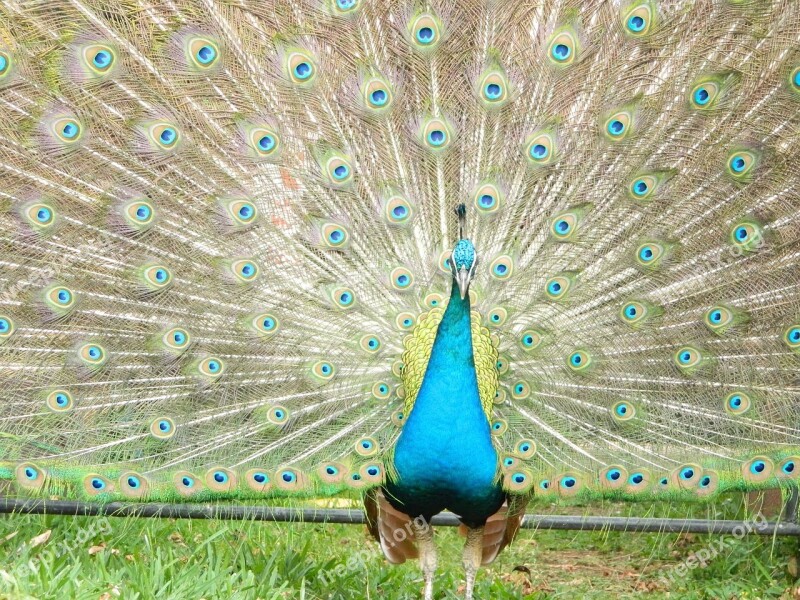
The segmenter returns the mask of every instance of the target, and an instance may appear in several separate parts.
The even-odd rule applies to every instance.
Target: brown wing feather
[[[529,499],[527,496],[514,495],[510,497],[497,512],[488,518],[484,530],[482,560],[483,565],[489,564],[494,561],[501,551],[514,540],[520,528]],[[466,536],[467,527],[463,524],[458,528],[462,536]]]
[[[391,563],[400,564],[409,559],[418,558],[418,553],[411,525],[413,520],[407,515],[394,509],[386,499],[382,491],[378,490],[370,490],[365,498],[365,509],[368,530],[379,543],[384,554]]]

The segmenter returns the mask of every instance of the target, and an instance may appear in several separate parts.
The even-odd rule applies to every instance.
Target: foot
[[[429,523],[420,517],[419,517],[412,522],[415,537],[417,541],[421,566],[425,583],[424,592],[424,600],[433,600],[433,581],[436,569],[437,563],[436,547],[433,539],[433,530]]]
[[[484,526],[477,528],[469,528],[463,554],[463,562],[466,578],[465,600],[473,600],[473,593],[476,574],[482,563],[483,544]]]

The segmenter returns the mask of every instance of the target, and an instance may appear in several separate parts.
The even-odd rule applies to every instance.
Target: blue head
[[[469,290],[469,286],[474,275],[478,260],[476,250],[472,242],[464,237],[464,229],[466,217],[466,207],[462,204],[456,208],[456,213],[459,219],[460,240],[457,243],[452,251],[450,263],[454,278],[459,288],[460,296],[463,301]]]

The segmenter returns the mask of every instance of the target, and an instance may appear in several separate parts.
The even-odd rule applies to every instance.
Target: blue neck
[[[395,446],[394,461],[397,476],[393,491],[420,500],[427,498],[430,506],[434,506],[441,498],[461,497],[467,505],[486,506],[487,510],[496,504],[499,491],[497,484],[497,454],[492,443],[490,425],[480,401],[473,355],[469,296],[462,300],[455,282],[449,303],[438,329],[425,375],[418,395]],[[452,503],[446,506],[453,509]]]

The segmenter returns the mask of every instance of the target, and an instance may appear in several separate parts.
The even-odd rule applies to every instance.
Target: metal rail
[[[239,520],[283,522],[365,524],[365,516],[362,511],[350,509],[307,509],[281,507],[202,504],[176,504],[115,502],[104,504],[82,502],[0,498],[0,513],[20,513],[80,516],[97,516]],[[528,529],[544,529],[589,531],[602,530],[631,532],[694,533],[707,533],[740,535],[749,534],[776,536],[800,536],[800,524],[789,522],[745,521],[692,519],[643,518],[544,515],[528,514],[523,518],[522,527]],[[457,526],[459,522],[455,515],[447,512],[433,517],[432,524],[442,526]]]

